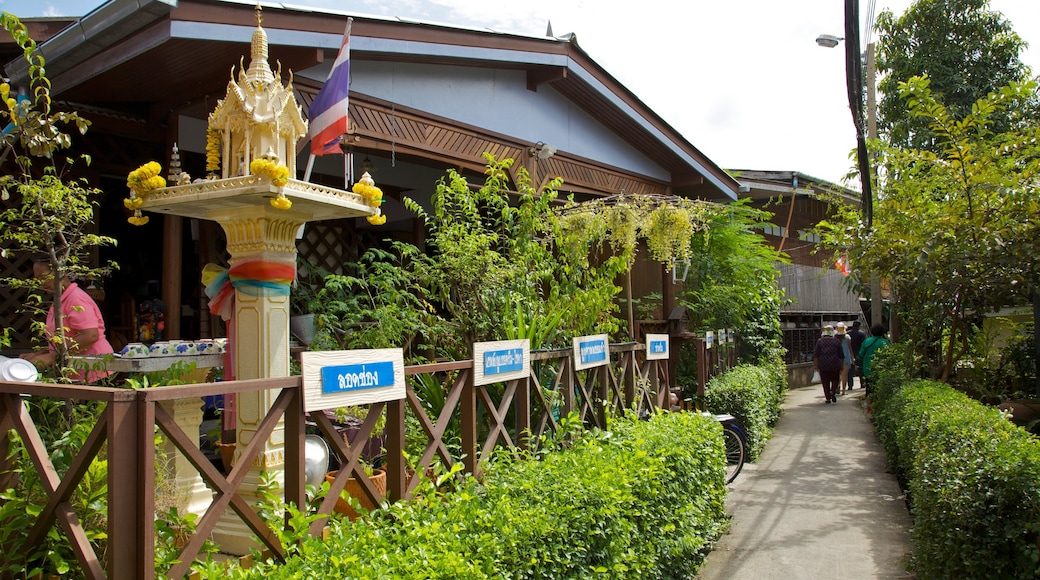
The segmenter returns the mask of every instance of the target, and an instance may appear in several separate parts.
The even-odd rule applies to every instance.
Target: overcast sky
[[[582,49],[709,158],[723,168],[795,171],[838,183],[853,165],[848,155],[855,146],[855,133],[847,101],[842,48],[828,49],[816,46],[815,38],[823,32],[843,37],[844,3],[837,0],[689,0],[681,3],[674,0],[526,0],[522,2],[489,2],[485,0],[298,0],[289,3],[358,13],[405,17],[544,36],[549,21],[556,36],[574,32]],[[1032,46],[1022,59],[1040,74],[1040,0],[991,0],[991,9],[1004,13],[1020,36]],[[20,16],[82,16],[102,3],[98,0],[0,0],[0,9]],[[887,9],[901,15],[912,0],[876,0],[875,14]],[[867,19],[871,0],[860,0],[861,18]]]

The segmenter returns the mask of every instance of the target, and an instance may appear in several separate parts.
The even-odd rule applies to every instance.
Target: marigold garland
[[[221,166],[221,135],[219,130],[214,128],[208,128],[206,138],[206,170],[210,173],[214,173],[220,170]]]
[[[288,183],[289,174],[289,170],[287,166],[280,164],[275,160],[264,158],[258,158],[251,161],[249,168],[251,174],[269,178],[273,186],[282,187]],[[291,209],[292,203],[281,191],[278,196],[270,200],[270,204],[277,209],[286,210]]]
[[[128,174],[127,185],[130,190],[130,196],[124,200],[124,206],[128,209],[133,211],[133,215],[127,219],[130,224],[139,226],[148,223],[149,218],[140,214],[145,195],[152,190],[166,187],[166,180],[160,175],[162,168],[158,162],[150,161]]]
[[[378,208],[383,202],[383,192],[375,183],[367,171],[362,176],[352,187],[352,192],[361,196],[369,206]],[[381,225],[385,223],[386,219],[385,215],[371,215],[366,218],[372,225]]]

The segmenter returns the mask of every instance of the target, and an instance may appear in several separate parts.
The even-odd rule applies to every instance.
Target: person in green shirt
[[[885,347],[892,343],[885,336],[886,332],[884,326],[880,324],[876,324],[871,327],[871,336],[864,340],[860,348],[856,358],[858,364],[862,365],[862,374],[866,390],[866,396],[871,395],[875,378],[872,372],[871,365],[874,354],[880,349]]]

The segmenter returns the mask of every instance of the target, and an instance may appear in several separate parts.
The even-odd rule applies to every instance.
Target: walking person
[[[836,403],[843,362],[842,345],[841,341],[833,335],[833,328],[830,324],[824,327],[823,335],[816,342],[813,353],[813,359],[814,369],[819,372],[826,403]]]
[[[877,324],[871,327],[871,336],[864,341],[860,349],[858,357],[862,364],[862,371],[867,397],[871,395],[875,378],[871,368],[871,364],[874,356],[878,350],[891,344],[888,338],[885,337],[886,332],[884,326]]]
[[[862,376],[862,366],[858,357],[859,351],[867,335],[861,328],[861,322],[857,320],[853,322],[852,327],[849,332],[851,353],[853,358],[853,364],[848,373],[848,379],[849,389],[854,389],[854,377],[860,376],[860,387],[865,388]]]
[[[851,349],[850,338],[846,332],[846,326],[844,322],[839,322],[836,327],[835,337],[841,342],[842,352],[842,369],[840,373],[840,394],[845,395],[848,389],[851,388],[851,373],[853,362],[853,357]]]

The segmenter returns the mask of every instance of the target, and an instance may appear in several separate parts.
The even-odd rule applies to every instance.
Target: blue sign
[[[514,348],[510,349],[485,352],[483,358],[483,369],[484,375],[494,375],[513,372],[522,371],[524,358],[522,348]]]
[[[596,340],[583,341],[579,343],[579,355],[581,363],[585,365],[607,360],[607,345],[605,341],[598,339]]]
[[[393,360],[370,363],[336,366],[321,367],[322,387],[322,393],[328,394],[395,386],[395,381]]]
[[[667,340],[651,340],[650,343],[650,347],[649,352],[656,354],[666,353],[668,344]]]

